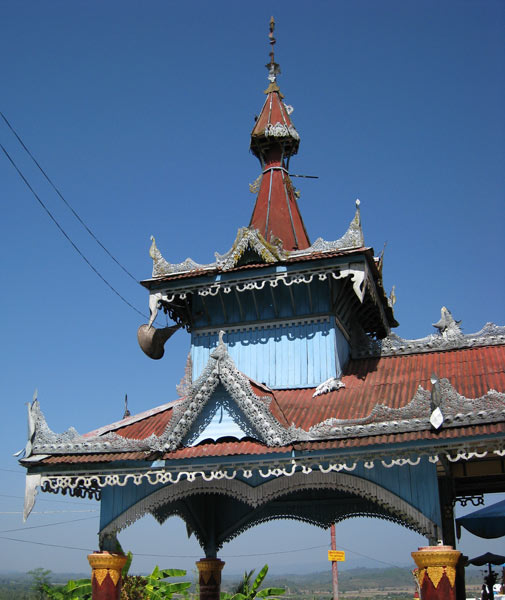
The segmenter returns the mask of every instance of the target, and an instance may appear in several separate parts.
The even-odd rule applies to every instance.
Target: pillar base
[[[97,552],[88,555],[88,561],[92,569],[92,600],[119,600],[121,589],[121,572],[126,562],[127,557],[121,554],[117,554],[106,552]]]
[[[219,559],[215,558],[204,558],[196,563],[199,573],[199,578],[200,600],[220,600],[221,572],[225,563]]]
[[[450,546],[428,546],[419,548],[418,552],[411,552],[412,556],[418,568],[417,575],[423,600],[456,600],[456,566],[460,557],[461,553]]]

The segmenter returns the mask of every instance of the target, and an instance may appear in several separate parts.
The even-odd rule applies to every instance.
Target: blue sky
[[[396,285],[398,333],[406,338],[428,335],[445,304],[469,334],[488,321],[504,324],[503,232],[505,221],[505,57],[503,47],[505,4],[500,1],[404,1],[304,2],[110,2],[1,1],[0,56],[3,83],[0,99],[1,109],[69,201],[114,255],[139,279],[150,277],[149,236],[154,233],[163,256],[174,263],[189,256],[204,263],[231,246],[238,227],[248,224],[254,200],[247,187],[259,174],[259,162],[248,152],[249,134],[263,101],[268,57],[267,30],[271,13],[276,16],[276,59],[283,69],[279,82],[301,137],[300,154],[291,161],[292,172],[319,176],[318,180],[296,180],[301,192],[300,207],[311,240],[340,238],[353,215],[355,198],[360,197],[365,241],[379,252],[387,241],[384,268],[385,288]],[[23,476],[11,454],[25,443],[25,405],[36,387],[50,426],[59,431],[73,425],[82,432],[121,418],[125,392],[135,413],[174,398],[189,346],[188,334],[179,331],[169,343],[162,362],[149,361],[137,347],[136,330],[143,320],[112,293],[82,261],[44,213],[3,154],[0,158],[2,315],[3,327],[1,395],[4,408],[1,439],[0,530],[22,528],[20,516],[3,513],[22,510]],[[1,122],[0,140],[78,246],[114,287],[140,310],[147,312],[147,292],[126,276],[84,232]],[[223,549],[222,556],[324,546],[320,549],[267,557],[275,569],[327,568],[324,551],[330,535],[311,527],[282,522],[256,528]],[[351,520],[338,526],[340,545],[394,564],[409,564],[409,553],[425,540],[404,529],[377,521]],[[32,515],[25,527],[92,517],[86,521],[0,535],[83,548],[96,547],[97,513],[59,513]],[[175,519],[162,528],[145,518],[123,534],[123,544],[135,552],[201,556],[195,540],[186,541],[183,524]],[[3,568],[88,569],[84,553],[2,540]],[[90,510],[93,504],[42,495],[36,510]],[[464,535],[461,548],[470,555],[498,546]],[[227,558],[230,570],[240,571],[265,561],[261,557]],[[193,559],[159,559],[165,566],[192,565]],[[156,559],[138,557],[137,569],[148,569]],[[385,552],[384,536],[393,541]]]

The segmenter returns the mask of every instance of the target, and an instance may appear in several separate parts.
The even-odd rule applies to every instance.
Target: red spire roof
[[[270,24],[271,61],[268,65],[270,86],[265,91],[267,98],[251,134],[251,151],[259,158],[262,169],[262,180],[249,226],[258,229],[266,240],[270,241],[272,237],[281,239],[285,250],[303,249],[308,248],[310,244],[295,196],[294,189],[288,174],[289,158],[298,151],[299,136],[290,117],[293,108],[284,104],[282,95],[276,81],[276,75],[280,73],[279,65],[274,61],[273,46],[275,42],[273,35],[274,22],[272,17]]]

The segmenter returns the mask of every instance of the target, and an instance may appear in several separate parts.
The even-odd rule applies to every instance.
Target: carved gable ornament
[[[289,253],[283,250],[282,241],[276,238],[271,240],[271,244],[267,242],[257,229],[245,227],[241,227],[238,231],[234,244],[228,252],[222,255],[215,253],[216,265],[220,270],[225,271],[232,269],[239,265],[241,261],[247,252],[255,254],[259,259],[255,262],[268,263],[274,263],[288,258]]]
[[[248,378],[237,369],[227,350],[226,346],[223,341],[224,332],[220,332],[219,344],[211,354],[208,362],[202,374],[191,386],[187,395],[174,409],[174,414],[162,437],[164,439],[163,450],[172,451],[178,448],[182,442],[191,432],[197,418],[217,388],[221,384],[244,417],[248,420],[260,440],[268,446],[279,446],[289,443],[290,437],[288,430],[280,424],[270,411],[269,406],[271,400],[268,396],[258,397],[253,391]]]

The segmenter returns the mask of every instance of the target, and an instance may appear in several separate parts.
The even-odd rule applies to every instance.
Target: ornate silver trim
[[[48,426],[40,407],[39,401],[35,399],[29,406],[29,418],[34,424],[31,450],[32,454],[63,454],[74,453],[81,454],[105,452],[141,451],[150,452],[157,438],[153,435],[143,440],[128,439],[110,431],[102,435],[81,435],[72,427],[62,433],[55,433]],[[23,458],[28,458],[28,454]]]
[[[348,420],[328,419],[311,427],[306,431],[291,426],[293,437],[307,441],[337,439],[351,437],[358,437],[425,430],[430,430],[430,418],[432,413],[431,398],[431,393],[419,386],[412,400],[405,406],[401,408],[392,408],[383,404],[377,404],[368,416],[360,419]],[[453,426],[476,425],[505,420],[505,394],[492,389],[482,396],[475,399],[469,399],[459,394],[447,379],[440,379],[438,383],[440,392],[440,408],[444,417],[444,428]]]
[[[285,272],[266,277],[244,281],[217,281],[209,285],[189,286],[185,287],[183,291],[175,291],[171,293],[167,291],[154,291],[149,294],[149,307],[150,315],[149,326],[151,326],[157,316],[161,301],[170,304],[176,299],[185,300],[189,294],[196,293],[202,297],[215,296],[221,292],[228,294],[235,290],[240,293],[253,290],[262,290],[266,285],[275,288],[280,282],[289,287],[294,284],[309,284],[316,278],[323,282],[330,277],[336,280],[351,277],[353,284],[353,289],[360,302],[363,302],[366,290],[370,291],[374,302],[380,309],[383,315],[383,309],[374,286],[369,284],[370,275],[367,264],[363,262],[349,262],[330,268],[321,268],[302,271],[291,274]]]
[[[156,244],[154,236],[151,235],[151,245],[149,253],[153,261],[152,277],[154,278],[172,274],[177,274],[199,270],[215,269],[215,263],[207,264],[201,264],[197,263],[188,257],[183,262],[174,264],[170,263],[164,259]]]
[[[434,325],[440,332],[418,339],[405,339],[392,332],[387,337],[381,340],[374,339],[362,332],[353,332],[352,352],[353,358],[359,358],[381,356],[390,356],[459,349],[505,344],[505,326],[499,326],[492,323],[486,323],[480,331],[472,334],[464,334],[461,330],[460,321],[455,321],[447,307],[441,307],[441,320]]]
[[[279,138],[290,137],[298,141],[301,139],[297,131],[293,125],[288,126],[282,123],[278,122],[274,124],[270,123],[265,127],[264,132],[264,137],[272,137]]]
[[[336,391],[342,388],[345,388],[345,385],[339,378],[333,377],[328,379],[322,383],[318,386],[313,394],[313,398],[314,397],[328,393],[332,391]]]
[[[339,250],[359,248],[364,246],[364,237],[361,224],[360,209],[360,202],[358,198],[356,201],[356,210],[355,215],[346,232],[342,237],[334,241],[326,241],[319,237],[309,248],[302,250],[292,251],[289,257],[303,256],[318,252],[327,252]]]
[[[430,419],[432,412],[431,393],[420,386],[410,403],[401,408],[392,408],[383,404],[377,404],[368,416],[360,419],[342,420],[331,418],[313,426],[307,431],[293,425],[285,429],[269,411],[270,398],[266,396],[260,398],[253,392],[248,379],[236,368],[221,338],[218,347],[214,350],[204,371],[198,380],[190,386],[188,395],[174,406],[172,418],[161,436],[152,435],[144,440],[127,439],[110,431],[102,435],[80,436],[73,427],[61,434],[54,433],[48,427],[37,400],[30,405],[29,417],[34,424],[32,439],[32,454],[79,454],[103,452],[140,451],[172,451],[181,446],[182,441],[189,433],[194,422],[220,382],[263,442],[269,447],[284,446],[294,442],[328,440],[430,430]],[[477,425],[505,421],[505,394],[491,389],[480,398],[468,399],[457,392],[447,379],[441,379],[438,383],[441,400],[440,407],[444,417],[443,428],[461,426]]]
[[[236,238],[232,246],[229,251],[222,255],[216,252],[215,255],[216,261],[214,266],[222,271],[226,271],[235,268],[246,250],[250,248],[257,253],[265,263],[273,263],[288,259],[289,253],[282,248],[282,243],[268,243],[259,232],[256,228],[243,227],[238,230]]]
[[[437,526],[412,505],[385,488],[364,478],[337,472],[298,472],[287,476],[279,477],[254,487],[239,479],[207,481],[200,480],[180,482],[177,486],[168,485],[136,503],[103,528],[99,535],[103,536],[116,533],[130,525],[146,514],[151,513],[162,506],[200,493],[211,493],[229,496],[256,508],[292,492],[308,489],[335,489],[344,490],[366,499],[373,501],[420,533],[433,536]]]
[[[172,264],[165,260],[156,245],[155,238],[151,236],[151,245],[149,253],[153,261],[152,277],[156,278],[168,275],[179,274],[199,270],[219,270],[226,271],[235,267],[243,253],[250,245],[263,259],[267,263],[274,263],[312,254],[317,253],[359,248],[364,246],[364,238],[361,225],[360,208],[360,201],[356,199],[356,210],[355,215],[344,235],[336,241],[326,241],[319,237],[308,249],[287,252],[277,240],[268,243],[256,229],[245,227],[239,229],[235,241],[230,250],[223,254],[215,253],[215,263],[201,264],[188,257],[184,262]],[[287,129],[285,125],[277,124],[273,130],[278,131],[280,127]],[[256,190],[258,179],[252,185],[251,191]]]
[[[202,374],[191,386],[187,395],[173,411],[173,415],[164,433],[159,439],[160,449],[167,451],[172,451],[178,448],[183,440],[190,432],[194,422],[220,383],[224,386],[231,398],[249,421],[261,440],[268,446],[281,446],[289,443],[290,439],[287,431],[275,418],[269,410],[270,397],[266,396],[260,398],[253,392],[248,378],[239,371],[231,358],[223,341],[224,332],[222,330],[218,346],[210,355],[209,361]]]

